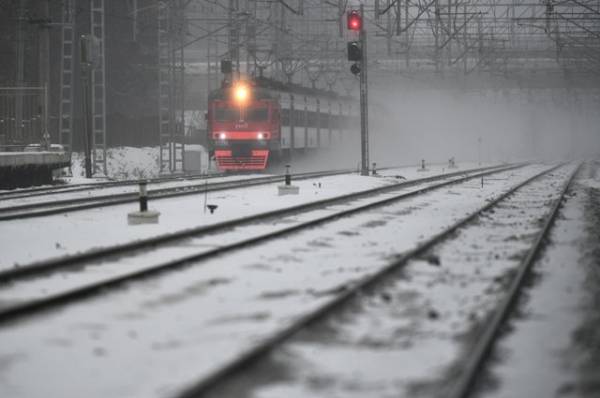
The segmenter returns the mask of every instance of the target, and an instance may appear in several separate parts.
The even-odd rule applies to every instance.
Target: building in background
[[[105,82],[106,98],[106,146],[155,146],[159,144],[158,129],[158,105],[157,0],[125,0],[121,1],[105,1],[105,34],[106,78]],[[61,35],[63,15],[63,2],[43,0],[11,0],[0,2],[0,87],[43,85],[46,67],[49,93],[48,114],[48,129],[52,143],[58,143],[59,119],[60,115],[62,46]],[[90,32],[90,0],[76,0],[74,4],[74,31],[73,98],[73,150],[81,150],[83,143],[82,75],[79,60],[79,37]],[[47,53],[42,47],[47,34],[49,44]],[[23,62],[19,65],[19,51],[22,51]],[[15,137],[5,137],[9,140]]]

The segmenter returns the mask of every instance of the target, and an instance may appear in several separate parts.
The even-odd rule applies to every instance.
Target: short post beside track
[[[286,165],[285,181],[285,185],[288,186],[292,185],[291,184],[291,178],[290,169],[290,165]]]
[[[290,165],[286,165],[286,170],[284,178],[284,185],[279,185],[278,188],[278,192],[279,196],[283,195],[287,195],[291,194],[295,195],[299,193],[299,187],[291,184],[292,178],[290,171]]]
[[[148,200],[147,181],[142,179],[139,183],[139,211],[132,212],[128,213],[128,224],[131,225],[155,223],[158,223],[160,212],[148,210]]]
[[[139,202],[140,212],[146,212],[148,209],[147,187],[147,181],[143,180],[139,182]]]

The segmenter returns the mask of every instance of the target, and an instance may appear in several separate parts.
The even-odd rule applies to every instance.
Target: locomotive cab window
[[[264,107],[266,108],[252,108],[248,109],[246,117],[246,120],[250,122],[260,122],[267,121],[269,115],[268,108]]]
[[[239,109],[231,108],[215,108],[215,120],[219,122],[234,122],[240,120],[240,113]]]

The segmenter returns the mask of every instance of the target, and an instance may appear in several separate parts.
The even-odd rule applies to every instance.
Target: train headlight
[[[264,133],[260,132],[258,132],[257,137],[258,140],[261,140],[265,138],[265,137]]]
[[[240,105],[245,105],[249,97],[249,89],[247,85],[243,83],[239,82],[235,85],[234,90],[234,98],[236,102]]]
[[[225,140],[227,137],[226,133],[224,132],[220,132],[218,136],[220,140]]]

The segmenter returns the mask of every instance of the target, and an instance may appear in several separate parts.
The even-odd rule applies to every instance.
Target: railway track
[[[83,298],[130,281],[178,269],[191,263],[212,258],[238,249],[255,245],[347,216],[392,203],[455,184],[515,169],[525,165],[520,164],[500,167],[489,167],[424,178],[340,196],[261,214],[130,243],[114,247],[110,247],[11,269],[0,272],[0,302],[5,303],[0,309],[0,322],[4,322],[42,310]],[[290,224],[265,233],[264,224],[274,220],[294,217],[301,214],[306,220],[290,220]],[[219,240],[219,245],[198,250],[199,243],[192,240],[206,239]],[[129,257],[141,257],[140,265],[128,267],[121,264]],[[180,245],[186,240],[191,242],[184,248],[178,247],[179,255],[172,255],[173,245]],[[60,271],[77,271],[70,274],[71,282],[63,280],[64,275]],[[99,268],[103,276],[89,278],[86,271],[93,275]],[[344,204],[341,209],[333,208],[323,214],[324,208]],[[168,258],[168,261],[157,261],[152,258]],[[394,192],[413,187],[409,192]],[[356,204],[351,201],[364,200]],[[316,214],[305,215],[311,211]],[[161,251],[168,252],[165,256]]]
[[[397,272],[409,262],[419,258],[433,248],[449,240],[460,230],[466,227],[483,214],[493,210],[521,189],[543,178],[562,166],[560,165],[548,169],[520,183],[476,211],[458,221],[442,232],[422,242],[415,248],[403,254],[386,267],[341,290],[335,297],[266,338],[223,366],[218,368],[179,394],[177,398],[225,396],[232,391],[251,391],[260,378],[261,374],[241,374],[251,368],[260,368],[259,363],[267,360],[268,355],[288,344],[292,340],[302,331],[320,324],[338,314],[354,299],[375,294],[383,284],[388,283],[387,279]],[[557,214],[564,196],[577,172],[577,169],[569,176],[551,210],[547,213],[543,226],[537,234],[534,243],[519,267],[518,275],[514,278],[507,296],[501,303],[500,310],[495,312],[494,320],[489,323],[482,338],[478,341],[463,373],[449,395],[441,395],[453,398],[468,397],[483,363],[490,352],[499,330],[515,301],[526,277],[528,270],[535,259],[546,236]],[[294,380],[294,376],[286,373],[282,363],[275,365],[284,374],[287,381]],[[306,367],[309,363],[305,357],[298,362]],[[313,341],[310,336],[304,336],[309,341]],[[333,326],[324,326],[325,331]],[[311,352],[318,352],[314,346]]]
[[[52,199],[48,201],[11,206],[0,207],[0,221],[5,221],[45,216],[90,209],[124,204],[136,202],[139,196],[138,192],[129,192],[127,193],[115,193],[108,195],[98,195],[58,200]],[[285,181],[283,176],[279,175],[209,183],[204,178],[202,183],[175,187],[149,190],[148,195],[154,200],[171,198],[208,192],[271,184]],[[292,176],[296,180],[300,180],[354,173],[354,170],[346,169],[321,172],[299,173]]]
[[[41,196],[87,191],[91,191],[114,187],[125,187],[130,186],[134,187],[139,184],[139,180],[119,180],[117,181],[105,181],[94,183],[87,183],[69,184],[48,186],[11,191],[0,192],[0,201],[5,200],[9,200],[31,198]],[[224,173],[216,173],[212,174],[205,174],[165,177],[151,178],[147,179],[148,184],[155,184],[167,182],[184,181],[191,181],[201,179],[223,178],[228,175]]]
[[[501,334],[502,328],[515,309],[520,295],[526,286],[527,280],[533,266],[540,255],[553,225],[559,213],[565,196],[580,169],[580,164],[571,175],[560,192],[559,199],[554,202],[532,244],[526,255],[520,263],[505,296],[500,301],[491,318],[473,346],[460,374],[447,397],[452,398],[467,398],[473,393],[479,376],[484,371],[486,362],[490,357],[496,342]]]
[[[74,193],[95,191],[115,187],[132,187],[135,189],[139,185],[140,179],[128,180],[110,181],[94,183],[85,183],[33,188],[14,191],[8,191],[0,192],[0,202],[21,199],[28,199],[38,197],[48,197],[52,195],[70,194]],[[184,182],[200,180],[204,181],[218,178],[233,177],[234,175],[227,173],[216,173],[152,178],[144,179],[149,185],[176,182]],[[334,175],[339,172],[346,173],[351,173],[356,170],[346,169],[327,171],[322,173],[333,173],[330,175]],[[305,175],[309,177],[319,172],[296,173],[292,177],[301,179]],[[402,167],[408,167],[408,165],[402,166],[381,167],[377,170],[387,170]],[[57,201],[57,199],[47,201],[48,206]],[[0,205],[0,212],[3,208]],[[176,187],[169,189],[178,189]]]

